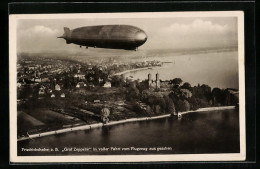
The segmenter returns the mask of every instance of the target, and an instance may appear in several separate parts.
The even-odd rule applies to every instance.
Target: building
[[[98,81],[99,79],[99,83],[103,82],[103,79],[99,78]]]
[[[148,76],[148,80],[146,80],[138,83],[141,83],[147,87],[149,89],[157,89],[157,91],[166,92],[172,91],[171,90],[173,86],[170,82],[171,81],[167,80],[164,81],[159,78],[159,73],[156,74],[156,79],[154,80],[152,80],[152,76],[149,72]]]
[[[55,86],[55,90],[60,91],[61,89],[60,85],[56,84]]]
[[[96,103],[100,103],[100,100],[95,100],[92,102]]]
[[[45,94],[45,92],[43,88],[40,88],[38,94],[41,95]]]
[[[103,86],[103,87],[108,88],[112,87],[111,86],[111,82],[106,82]]]
[[[51,88],[50,90],[49,88],[47,91],[48,94],[51,94],[52,92]]]
[[[45,77],[46,78],[41,78],[41,82],[50,82],[49,78]]]
[[[21,87],[21,83],[17,83],[17,87],[20,88]]]
[[[159,73],[156,74],[156,79],[154,80],[152,80],[152,77],[150,73],[148,75],[148,88],[151,89],[153,88],[158,89],[160,88],[160,84]]]
[[[124,101],[117,101],[115,102],[114,103],[114,104],[120,106],[124,106],[125,105]]]
[[[41,82],[41,78],[34,78],[34,81],[37,82]]]
[[[76,86],[76,88],[78,88],[86,86],[87,85],[83,82],[78,82]]]
[[[65,98],[65,94],[63,92],[60,96],[60,97]]]
[[[81,80],[85,80],[85,75],[83,74],[75,74],[74,77],[80,79]]]
[[[94,88],[96,86],[92,84],[87,85],[91,88]]]

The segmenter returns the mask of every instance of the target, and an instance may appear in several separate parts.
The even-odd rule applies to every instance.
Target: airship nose
[[[144,33],[146,32],[140,31],[136,33],[135,36],[135,40],[138,42],[142,43],[142,44],[146,42],[147,38],[147,35]]]

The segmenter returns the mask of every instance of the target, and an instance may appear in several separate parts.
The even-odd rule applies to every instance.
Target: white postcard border
[[[9,15],[9,79],[10,113],[9,111],[10,119],[10,162],[19,163],[41,163],[46,162],[50,163],[61,162],[143,162],[176,161],[242,161],[246,159],[246,139],[245,110],[245,78],[244,43],[244,15],[243,11],[208,11],[206,12],[154,12],[132,13],[98,13],[76,14],[29,14]],[[183,154],[161,155],[95,155],[73,156],[17,156],[17,89],[16,85],[17,79],[16,80],[17,70],[16,66],[17,61],[16,50],[17,52],[16,36],[17,20],[22,19],[68,19],[99,18],[160,18],[162,17],[166,18],[173,17],[237,17],[238,23],[238,48],[239,80],[239,111],[240,145],[240,153],[198,154]]]

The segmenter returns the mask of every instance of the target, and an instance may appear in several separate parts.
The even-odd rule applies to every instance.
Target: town
[[[205,84],[194,86],[192,87],[188,82],[184,82],[179,78],[171,79],[163,81],[158,73],[154,75],[147,73],[147,79],[143,80],[126,77],[122,74],[116,75],[122,71],[144,68],[150,69],[156,66],[161,66],[164,64],[159,61],[148,61],[125,63],[118,61],[113,58],[109,58],[97,61],[82,62],[71,59],[61,58],[44,57],[35,55],[28,55],[23,53],[18,56],[17,69],[17,103],[18,115],[17,119],[18,131],[18,138],[25,137],[29,134],[37,133],[59,129],[73,127],[101,122],[106,123],[134,117],[148,117],[166,114],[171,114],[176,115],[180,112],[194,110],[203,107],[234,105],[238,105],[238,90],[229,88],[227,89],[212,88]]]

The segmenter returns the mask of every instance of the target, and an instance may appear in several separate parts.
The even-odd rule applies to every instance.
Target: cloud
[[[57,29],[53,29],[42,25],[37,25],[33,26],[33,27],[22,30],[21,29],[19,33],[20,35],[33,36],[50,36],[57,35],[59,31]]]
[[[56,43],[58,42],[57,36],[61,34],[61,32],[56,29],[41,25],[37,25],[24,29],[22,29],[18,30],[17,34],[18,40],[18,50],[24,50],[28,51],[33,50],[38,50],[40,51],[44,49],[55,49],[60,47],[60,43]]]
[[[36,25],[38,26],[34,26],[33,29],[34,33],[38,33],[53,34],[57,34],[58,32],[58,30],[57,29],[53,29],[40,25]]]
[[[210,21],[206,21],[199,19],[197,19],[192,22],[193,23],[187,24],[174,23],[167,27],[160,29],[161,33],[179,33],[183,34],[192,33],[202,33],[206,34],[213,33],[218,33],[222,34],[227,32],[228,30],[229,32],[228,26],[226,25],[215,24]]]
[[[188,22],[182,21],[171,23],[157,30],[156,34],[153,35],[152,40],[150,37],[150,42],[151,46],[157,47],[170,48],[195,48],[218,47],[223,47],[234,46],[237,42],[237,34],[236,30],[227,22],[223,24],[208,20],[198,19]]]

